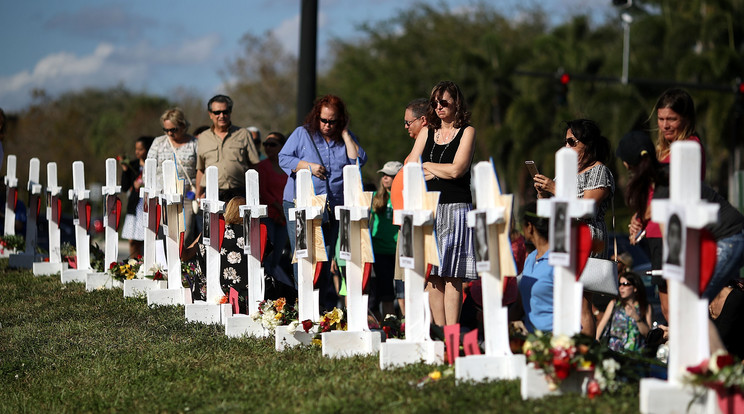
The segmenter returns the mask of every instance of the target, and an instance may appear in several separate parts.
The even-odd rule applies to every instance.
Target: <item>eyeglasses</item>
[[[439,99],[440,100],[434,99],[430,101],[431,107],[435,109],[440,105],[444,108],[446,108],[452,103],[448,102],[450,101]]]
[[[276,147],[280,145],[275,142],[271,142],[267,141],[268,142],[264,142],[263,145],[265,147]]]
[[[620,281],[619,286],[633,286],[632,283],[628,282],[621,282]]]
[[[565,139],[565,144],[569,145],[571,147],[575,147],[580,141],[572,137],[569,137]]]
[[[339,121],[335,119],[331,119],[319,118],[320,122],[321,122],[330,126],[336,125],[335,124]]]
[[[163,132],[167,134],[168,133],[175,133],[180,129],[178,128],[174,128],[166,129],[168,128],[163,128]]]
[[[404,124],[406,128],[410,127],[412,124],[418,120],[419,120],[423,117],[419,117],[411,121],[405,120],[404,119]]]
[[[216,116],[218,116],[222,114],[226,115],[230,115],[231,113],[231,111],[229,110],[219,110],[215,111],[209,111]]]

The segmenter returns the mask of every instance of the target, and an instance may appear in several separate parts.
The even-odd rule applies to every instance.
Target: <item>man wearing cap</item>
[[[389,161],[377,172],[382,174],[378,191],[373,194],[371,213],[369,221],[375,258],[374,269],[376,274],[374,289],[374,295],[370,295],[372,300],[370,307],[378,319],[388,314],[395,314],[393,301],[396,297],[396,281],[394,282],[396,263],[396,249],[398,237],[398,226],[393,224],[393,208],[390,194],[393,178],[402,168],[403,164],[397,161]],[[382,313],[379,312],[379,303],[382,303]],[[401,311],[404,312],[404,305],[401,303]]]
[[[206,184],[203,179],[206,168],[213,165],[218,167],[219,200],[227,202],[234,196],[244,195],[245,189],[245,171],[259,163],[259,157],[251,135],[247,129],[236,126],[231,123],[231,115],[233,107],[233,101],[226,95],[216,95],[209,100],[208,107],[209,116],[212,122],[212,127],[199,135],[199,143],[197,153],[197,187],[196,192],[197,198],[203,198]]]

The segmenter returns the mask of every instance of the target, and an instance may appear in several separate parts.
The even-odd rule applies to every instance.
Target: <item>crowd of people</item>
[[[226,203],[221,282],[226,293],[231,286],[245,299],[247,270],[242,257],[245,238],[238,207],[245,202],[245,171],[258,170],[260,202],[267,206],[268,215],[260,221],[266,229],[269,247],[262,263],[268,276],[297,289],[297,265],[290,264],[296,245],[298,228],[288,220],[290,208],[295,207],[297,171],[310,170],[316,194],[327,195],[322,222],[323,241],[330,260],[323,264],[318,280],[321,309],[344,305],[344,263],[338,256],[339,222],[334,207],[344,205],[343,166],[364,166],[368,158],[361,141],[349,128],[350,115],[342,98],[330,94],[318,98],[302,124],[287,136],[278,131],[262,135],[256,127],[244,128],[232,124],[233,101],[219,94],[206,103],[211,125],[189,134],[190,124],[180,108],[169,108],[160,117],[163,134],[157,137],[139,137],[134,144],[135,159],[122,161],[122,188],[128,195],[122,237],[130,241],[130,255],[141,255],[144,224],[143,201],[139,196],[146,159],[157,161],[157,186],[162,187],[162,162],[173,159],[184,196],[184,259],[195,257],[203,262],[202,229],[198,200],[205,196],[205,169],[218,166],[219,199]],[[374,282],[370,284],[370,315],[379,320],[392,313],[405,317],[404,280],[398,256],[404,256],[400,226],[393,222],[393,210],[402,209],[402,167],[409,162],[420,162],[428,190],[440,192],[434,225],[440,263],[427,271],[426,285],[433,324],[443,326],[461,322],[469,286],[479,287],[472,227],[467,227],[467,215],[473,208],[471,171],[476,141],[476,128],[469,123],[470,115],[463,92],[454,82],[442,81],[433,87],[428,98],[413,99],[404,109],[403,126],[414,141],[405,160],[391,160],[378,170],[379,182],[371,201],[369,226],[374,256]],[[651,200],[669,197],[669,167],[672,142],[686,140],[699,144],[702,153],[701,198],[719,206],[718,221],[705,229],[717,243],[717,260],[711,281],[702,296],[710,301],[711,323],[717,327],[725,346],[738,355],[744,354],[744,341],[739,330],[731,328],[740,319],[743,285],[738,275],[744,263],[744,216],[705,183],[705,145],[696,131],[694,103],[687,91],[674,88],[662,93],[651,114],[658,128],[655,144],[647,131],[632,131],[623,136],[614,152],[630,176],[622,193],[633,215],[628,229],[630,245],[639,245],[649,257],[665,320],[670,320],[666,282],[660,275],[673,247],[668,239],[673,228],[651,221]],[[582,299],[581,330],[618,352],[642,352],[655,325],[642,277],[633,272],[630,254],[610,250],[610,231],[606,223],[611,208],[613,227],[616,181],[609,166],[613,152],[598,123],[588,118],[567,121],[561,126],[562,142],[555,145],[577,152],[577,197],[595,200],[594,216],[576,221],[588,226],[591,236],[590,257],[615,259],[618,265],[618,290],[615,297],[603,300],[587,292]],[[520,273],[517,284],[507,284],[511,320],[517,332],[551,331],[553,322],[553,268],[548,261],[552,251],[562,252],[564,239],[549,233],[558,230],[547,217],[538,217],[536,199],[555,197],[556,178],[535,172],[533,176],[534,191],[520,197],[526,201],[515,221],[520,226],[511,230],[512,248]],[[203,278],[193,284],[192,297],[204,300]]]

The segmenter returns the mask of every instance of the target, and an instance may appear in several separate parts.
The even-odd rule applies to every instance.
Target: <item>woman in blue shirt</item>
[[[523,322],[528,331],[532,332],[538,330],[549,333],[553,328],[553,268],[548,262],[550,250],[549,241],[549,222],[548,218],[539,217],[536,213],[536,202],[525,205],[523,212],[522,224],[525,241],[534,245],[535,249],[527,256],[519,285],[520,296],[524,312]]]
[[[367,156],[354,135],[348,130],[349,116],[344,103],[338,96],[326,95],[316,101],[313,108],[307,116],[304,124],[293,131],[279,154],[279,165],[289,176],[284,190],[283,203],[286,217],[289,217],[288,210],[294,206],[296,186],[296,173],[303,169],[310,169],[316,194],[327,194],[330,209],[327,213],[330,220],[324,220],[323,229],[327,252],[335,252],[335,243],[338,233],[338,222],[334,216],[335,206],[344,204],[343,185],[343,166],[357,164],[361,166],[367,162]],[[335,298],[326,291],[331,282],[325,265],[321,277],[322,287],[321,306],[328,308],[335,304]],[[295,247],[295,226],[287,226],[292,251]],[[295,285],[297,285],[297,270],[295,264],[294,273]]]

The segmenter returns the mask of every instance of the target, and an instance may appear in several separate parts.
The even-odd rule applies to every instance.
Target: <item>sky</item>
[[[180,88],[207,98],[223,91],[225,64],[242,53],[240,39],[247,33],[260,36],[270,32],[278,38],[287,51],[297,55],[299,42],[300,0],[31,0],[3,2],[0,6],[0,32],[2,56],[0,63],[0,107],[7,112],[21,111],[32,102],[31,91],[41,89],[54,98],[64,92],[90,87],[105,88],[122,85],[133,91],[165,96]],[[319,0],[318,23],[318,65],[327,67],[330,59],[328,44],[333,39],[352,40],[361,36],[359,25],[388,20],[417,4],[417,0]],[[611,0],[491,0],[491,4],[505,16],[517,18],[524,6],[540,5],[554,21],[561,21],[579,13],[602,16],[612,12]],[[457,11],[474,7],[475,0],[438,0],[436,4]]]

